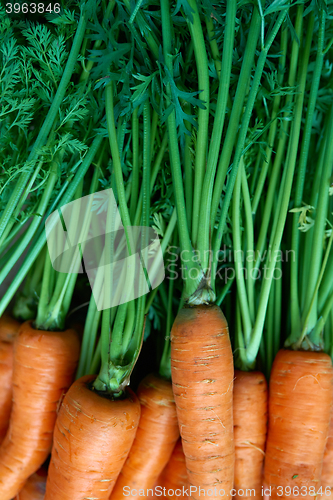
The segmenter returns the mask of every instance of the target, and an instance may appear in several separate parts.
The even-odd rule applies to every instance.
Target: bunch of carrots
[[[333,163],[333,3],[329,0],[226,0],[220,3],[213,0],[73,0],[62,2],[60,10],[49,9],[37,17],[24,15],[23,9],[0,8],[0,452],[0,500],[120,500],[124,498],[244,498],[287,499],[299,497],[328,500],[333,494]]]

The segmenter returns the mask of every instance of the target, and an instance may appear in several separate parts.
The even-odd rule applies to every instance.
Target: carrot
[[[260,372],[247,372],[235,370],[233,407],[234,425],[235,455],[235,480],[234,485],[236,499],[245,498],[261,498],[262,474],[267,428],[267,384],[264,375]]]
[[[127,499],[132,499],[139,494],[138,490],[143,490],[146,497],[147,489],[153,489],[157,479],[169,460],[176,442],[179,437],[179,431],[176,410],[171,382],[151,373],[141,381],[137,393],[141,406],[141,415],[138,430],[132,447],[112,493],[111,500],[123,500],[125,491]],[[126,494],[136,490],[136,494]]]
[[[11,414],[9,428],[0,450],[0,500],[11,500],[22,488],[27,478],[35,472],[45,461],[51,449],[52,443],[52,435],[55,422],[57,409],[60,399],[72,381],[79,355],[79,341],[75,330],[68,330],[64,332],[49,332],[33,329],[31,320],[22,324],[14,346],[13,395],[13,406]]]
[[[1,382],[0,389],[0,444],[1,444],[6,434],[8,428],[12,403],[12,383],[13,361],[13,341],[17,335],[20,324],[15,320],[4,314],[0,319],[0,378]]]
[[[165,497],[171,500],[175,500],[181,498],[183,498],[187,495],[183,495],[184,488],[186,489],[188,482],[187,472],[186,468],[185,457],[183,450],[182,443],[181,439],[179,439],[176,444],[172,453],[171,458],[159,477],[158,484],[161,488],[165,488]],[[176,490],[180,490],[182,493],[181,495],[177,494]],[[172,496],[172,490],[174,493]]]
[[[331,415],[329,431],[328,437],[324,454],[322,473],[321,478],[321,482],[323,490],[326,490],[327,493],[330,492],[330,494],[326,496],[331,496],[331,490],[333,486],[333,415]],[[319,498],[323,499],[325,495],[324,494]]]
[[[101,500],[108,499],[117,478],[131,448],[136,432],[140,415],[140,405],[136,396],[130,389],[126,389],[126,397],[122,399],[111,399],[100,395],[90,389],[95,376],[88,375],[80,378],[71,386],[63,401],[58,416],[54,432],[54,440],[47,482],[45,500],[79,500],[91,498]]]
[[[189,492],[191,497],[201,499],[221,496],[228,498],[233,487],[234,473],[233,407],[233,360],[226,319],[218,305],[209,306],[202,305],[191,308],[182,308],[173,325],[171,333],[171,364],[173,387],[188,476],[191,489]]]
[[[38,471],[28,478],[23,488],[19,493],[16,498],[16,500],[44,500],[45,493],[46,487],[47,474],[47,470],[45,467],[41,467]]]
[[[265,483],[271,490],[271,499],[286,498],[290,499],[299,496],[310,499],[318,491],[320,484],[324,451],[328,435],[332,397],[333,370],[331,360],[327,353],[280,350],[274,361],[271,374],[269,392],[269,423],[265,462]]]

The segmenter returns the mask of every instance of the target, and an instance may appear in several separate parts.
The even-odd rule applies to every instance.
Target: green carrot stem
[[[215,36],[214,26],[213,19],[211,16],[205,16],[206,27],[207,29],[207,34],[211,50],[212,57],[214,61],[215,68],[218,76],[218,79],[220,79],[221,70],[223,65],[220,57],[218,45]]]
[[[241,157],[243,153],[244,145],[249,124],[255,100],[259,87],[261,78],[268,52],[286,16],[287,12],[286,10],[279,13],[277,20],[268,37],[267,42],[261,52],[258,60],[256,70],[253,79],[245,111],[243,117],[238,139],[232,168],[228,182],[226,193],[224,200],[220,219],[217,232],[213,246],[212,277],[212,287],[214,290],[215,284],[215,276],[217,264],[217,256],[221,243],[225,227],[225,223],[235,181]]]
[[[201,198],[203,190],[203,182],[205,173],[208,138],[209,110],[210,90],[209,83],[208,60],[198,7],[196,0],[187,0],[192,10],[192,15],[193,21],[188,21],[189,30],[193,41],[198,79],[198,87],[200,91],[199,98],[205,107],[198,110],[198,120],[197,143],[195,156],[194,177],[193,209],[192,226],[192,245],[196,246],[198,235],[198,231],[200,220]]]
[[[123,225],[125,231],[129,254],[130,256],[132,253],[133,244],[131,236],[129,233],[129,229],[131,225],[130,217],[126,201],[126,197],[119,151],[116,132],[114,117],[113,90],[113,82],[111,81],[106,85],[105,94],[106,115],[107,121],[107,125],[110,147],[113,161],[115,178],[119,204],[119,208]]]
[[[256,357],[260,344],[265,315],[272,281],[274,276],[275,267],[283,233],[287,215],[296,162],[301,127],[303,104],[308,64],[310,53],[313,30],[307,30],[305,45],[300,66],[300,72],[298,90],[299,91],[296,97],[294,116],[289,143],[288,152],[285,169],[285,184],[281,186],[279,196],[281,200],[280,209],[275,215],[275,219],[278,219],[274,233],[272,231],[272,236],[269,247],[271,257],[268,262],[268,266],[265,266],[265,276],[262,287],[258,307],[256,321],[254,325],[251,341],[248,347],[246,356],[249,361],[254,361]]]
[[[0,302],[0,316],[2,315],[27,273],[42,249],[46,241],[46,236],[45,231],[42,231],[36,242],[32,245],[22,265],[17,274],[16,274]],[[97,136],[94,140],[81,165],[76,173],[74,178],[63,195],[58,206],[60,207],[70,202],[79,184],[86,173],[96,153],[102,142],[103,138],[102,136]]]
[[[319,276],[323,251],[323,241],[328,207],[330,178],[332,170],[333,140],[333,109],[331,106],[329,117],[325,156],[318,199],[318,203],[316,211],[315,222],[313,229],[311,254],[312,258],[307,281],[307,288],[305,298],[305,305],[302,317],[303,326],[304,324],[304,318],[308,315],[308,311],[313,299],[314,292],[317,288],[316,284]],[[316,292],[314,299],[314,307],[311,308],[311,315],[308,319],[308,331],[311,331],[317,321],[317,306],[318,296]]]
[[[333,252],[331,252],[329,259],[329,263],[327,264],[323,279],[319,290],[318,297],[318,310],[319,314],[320,314],[329,294],[333,289]]]
[[[236,8],[237,0],[228,0],[227,5],[226,22],[222,61],[223,72],[219,82],[219,88],[211,138],[208,155],[206,171],[203,177],[200,179],[202,191],[200,206],[200,212],[198,209],[200,230],[197,237],[193,238],[193,243],[198,242],[197,246],[203,270],[206,271],[209,263],[208,256],[206,251],[209,247],[210,239],[210,215],[214,182],[223,130],[226,111],[231,72],[235,33]],[[197,150],[205,152],[201,145],[198,135]],[[196,194],[194,191],[194,208],[196,205]],[[195,183],[196,181],[197,172],[195,169]],[[193,222],[195,219],[195,213],[193,213]],[[198,232],[196,228],[193,232]]]
[[[251,321],[251,326],[254,322],[255,316],[255,297],[254,293],[255,277],[253,274],[254,262],[254,234],[253,221],[251,207],[251,202],[249,188],[245,170],[244,160],[240,166],[241,170],[241,182],[244,204],[245,223],[246,245],[246,252],[245,256],[246,266],[246,288],[248,300],[249,313]]]
[[[310,143],[312,124],[315,106],[318,93],[320,79],[323,62],[323,52],[325,21],[325,14],[322,8],[320,15],[320,26],[318,36],[317,55],[312,80],[310,93],[302,142],[294,200],[295,207],[299,207],[302,202],[304,184],[306,173],[306,168]],[[291,248],[293,251],[294,258],[291,263],[291,330],[293,337],[298,335],[301,328],[301,321],[298,274],[299,266],[299,253],[300,233],[298,227],[298,215],[295,213],[293,217],[292,226],[292,235]],[[314,21],[314,13],[311,13],[312,24]]]
[[[333,230],[330,236],[325,254],[320,271],[316,285],[309,308],[303,324],[304,325],[301,336],[299,340],[299,344],[300,346],[306,335],[309,330],[308,324],[312,314],[312,309],[316,304],[318,291],[324,274],[331,249],[333,240]],[[321,332],[316,332],[316,336],[312,330],[309,336],[311,342],[318,346],[322,344]],[[324,318],[324,314],[321,314],[321,317]]]
[[[260,29],[260,16],[257,7],[254,6],[253,9],[251,23],[238,82],[227,131],[217,169],[216,178],[214,186],[211,210],[211,228],[214,229],[217,212],[220,202],[222,190],[224,185],[230,161],[231,156],[239,127],[240,116],[242,112],[246,93],[254,62],[254,58],[256,50]]]
[[[184,177],[185,195],[186,207],[187,223],[189,232],[191,232],[193,211],[193,169],[191,149],[192,139],[191,135],[185,135],[184,160]],[[186,127],[191,134],[192,131],[192,126],[190,122],[186,121],[185,124]],[[191,108],[189,104],[185,104],[185,112],[189,115],[191,111]]]
[[[277,117],[280,108],[281,98],[281,94],[277,94],[274,99],[272,111],[272,124],[270,125],[266,149],[258,181],[256,183],[256,187],[252,202],[252,213],[255,214],[263,191],[272,154],[276,135],[278,122],[275,118]],[[278,83],[282,86],[283,77],[285,68],[287,49],[288,32],[286,29],[281,31],[281,55],[279,61]]]
[[[0,272],[0,282],[1,284],[24,251],[28,245],[31,240],[40,223],[41,217],[39,216],[34,216],[32,221],[30,225],[26,231],[20,243],[11,254],[6,262]],[[48,206],[51,197],[53,193],[54,187],[56,183],[58,178],[57,171],[57,162],[56,160],[51,163],[50,171],[47,183],[41,199],[37,209],[37,213],[43,216]]]
[[[241,183],[242,175],[242,171],[244,164],[242,157],[239,170],[237,175],[232,203],[232,229],[234,253],[235,270],[237,286],[237,295],[242,321],[242,336],[244,333],[244,345],[248,344],[251,334],[252,327],[247,295],[243,270],[243,253],[241,239],[241,231],[240,208]]]
[[[93,350],[95,341],[91,347],[91,340],[92,336],[96,342],[97,329],[100,318],[100,313],[97,309],[95,301],[92,294],[91,297],[85,322],[79,363],[76,375],[77,379],[86,374],[87,366],[90,367]],[[98,322],[96,327],[96,321],[98,317]]]
[[[274,315],[273,336],[273,358],[276,355],[280,347],[281,327],[282,295],[282,266],[281,261],[278,260],[276,264],[276,268],[279,272],[279,276],[274,280],[274,295],[275,299],[274,310]]]
[[[192,246],[188,231],[182,175],[175,116],[175,111],[172,110],[167,119],[167,126],[169,142],[169,150],[176,207],[180,244],[182,252],[186,252],[187,256],[191,256],[190,260],[185,268],[185,287],[187,297],[191,297],[196,291],[203,277],[203,274],[199,266],[193,259],[192,250]],[[161,0],[162,29],[163,41],[163,52],[166,65],[171,75],[173,74],[172,51],[171,26],[171,19],[169,5],[169,0]],[[168,100],[170,105],[171,97],[170,83],[167,87]]]
[[[325,132],[320,143],[318,158],[313,182],[313,186],[310,199],[310,206],[317,207],[318,199],[318,194],[320,190],[320,185],[324,164],[327,140],[328,120],[328,115],[326,115],[323,129]],[[305,233],[302,256],[302,272],[300,278],[300,284],[301,296],[300,300],[301,304],[300,307],[301,311],[304,311],[306,296],[306,292],[305,288],[308,278],[308,270],[310,269],[312,258],[312,240],[313,236],[311,231]]]

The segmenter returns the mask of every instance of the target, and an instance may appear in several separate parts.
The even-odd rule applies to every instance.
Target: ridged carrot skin
[[[0,444],[1,444],[6,434],[9,424],[10,415],[12,404],[12,386],[13,364],[13,342],[18,333],[20,323],[4,314],[0,319],[0,382],[1,380],[0,389]]]
[[[0,449],[0,500],[12,500],[22,488],[27,478],[41,467],[51,450],[53,431],[56,419],[59,402],[72,382],[78,360],[80,347],[77,333],[73,330],[68,330],[64,332],[51,332],[36,330],[32,327],[30,320],[22,324],[14,344],[13,395],[13,404],[8,431]]]
[[[234,479],[233,399],[233,378],[234,374],[233,359],[226,319],[218,306],[202,306],[183,308],[177,316],[171,331],[171,363],[173,387],[189,482],[192,498],[201,500],[223,496],[224,500],[230,497]]]
[[[181,498],[185,498],[186,495],[180,494],[182,495],[175,494],[171,495],[172,491],[176,493],[176,490],[184,491],[183,489],[184,487],[186,491],[186,487],[188,483],[187,473],[185,460],[185,456],[183,450],[181,439],[179,439],[176,444],[173,451],[168,463],[159,477],[158,484],[161,488],[165,488],[166,494],[164,496],[170,500],[176,500]]]
[[[111,500],[124,500],[124,487],[128,487],[130,491],[141,489],[145,490],[153,488],[160,474],[168,462],[176,442],[179,437],[179,431],[176,410],[171,382],[151,373],[143,379],[138,388],[137,393],[141,406],[141,416],[136,436],[133,445],[120,474],[111,496]],[[137,497],[126,494],[126,499],[133,500]]]
[[[54,440],[47,482],[45,500],[81,500],[85,499],[104,500],[108,499],[133,443],[140,418],[140,404],[138,398],[129,388],[126,392],[126,398],[114,400],[102,396],[91,390],[91,384],[95,377],[89,375],[80,378],[71,386],[64,399],[59,412],[54,432]]]
[[[328,489],[329,487],[332,495],[327,495],[333,499],[333,494],[332,490],[333,486],[333,410],[331,414],[330,424],[328,437],[325,449],[323,463],[322,473],[321,480],[321,484],[324,491],[326,487],[328,493]],[[325,495],[321,495],[320,499],[324,500]]]
[[[22,490],[18,494],[15,500],[44,500],[46,487],[47,473],[47,468],[42,468],[38,470],[38,471],[28,478]]]
[[[323,459],[326,442],[328,436],[332,399],[333,370],[331,360],[327,354],[321,353],[280,350],[277,355],[273,364],[270,381],[269,392],[269,423],[265,461],[265,482],[271,489],[271,499],[312,498],[320,487]],[[300,493],[297,496],[297,486]]]
[[[235,499],[248,498],[261,498],[262,476],[264,457],[267,429],[267,383],[264,376],[261,372],[246,372],[235,370],[233,407],[234,423],[235,457],[235,478],[234,487],[236,491]]]

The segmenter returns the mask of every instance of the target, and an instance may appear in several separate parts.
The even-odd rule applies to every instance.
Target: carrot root
[[[262,474],[267,428],[267,384],[264,375],[259,372],[244,372],[235,370],[234,391],[234,398],[233,402],[234,414],[235,465],[235,483],[234,487],[236,491],[235,499],[239,500],[242,498],[261,498],[262,478]]]
[[[270,381],[269,394],[269,423],[265,462],[265,482],[271,489],[271,499],[291,499],[301,496],[305,499],[313,498],[320,487],[323,458],[329,427],[332,398],[333,369],[330,357],[325,353],[299,352],[280,349],[273,364]]]
[[[149,374],[140,384],[137,393],[141,406],[141,415],[137,433],[133,445],[118,479],[111,496],[111,500],[124,500],[124,486],[131,490],[143,489],[146,493],[147,489],[153,489],[158,478],[170,458],[172,452],[179,435],[179,431],[176,410],[171,382],[153,374]],[[131,495],[126,495],[126,499],[135,500]]]
[[[35,330],[30,321],[22,324],[14,345],[13,396],[13,404],[8,431],[0,449],[0,500],[12,500],[22,488],[27,478],[35,472],[43,464],[51,450],[53,431],[56,419],[59,401],[71,384],[75,371],[79,355],[79,342],[76,332],[69,330],[65,332],[50,332]]]
[[[171,360],[172,378],[178,419],[185,457],[192,498],[200,500],[222,496],[227,500],[232,494],[234,475],[233,403],[233,359],[226,320],[219,306],[199,306],[191,308],[183,308],[177,316],[171,331]]]
[[[91,498],[102,500],[107,500],[130,450],[136,433],[140,415],[140,404],[135,394],[128,388],[126,399],[112,400],[101,396],[90,389],[90,383],[94,380],[94,376],[85,376],[77,380],[70,388],[64,399],[59,412],[54,432],[54,440],[47,482],[45,500],[79,500]]]
[[[159,477],[158,484],[161,488],[165,488],[166,493],[165,497],[171,500],[176,500],[180,498],[185,498],[184,494],[175,494],[176,490],[179,490],[183,493],[185,490],[188,483],[187,472],[186,468],[185,457],[183,450],[181,438],[176,443],[170,459],[168,463]],[[172,495],[172,491],[174,494]]]
[[[1,382],[0,389],[0,445],[2,442],[8,429],[12,404],[12,387],[13,365],[14,358],[13,347],[13,342],[18,333],[20,325],[18,322],[4,314],[0,319],[0,378]]]

